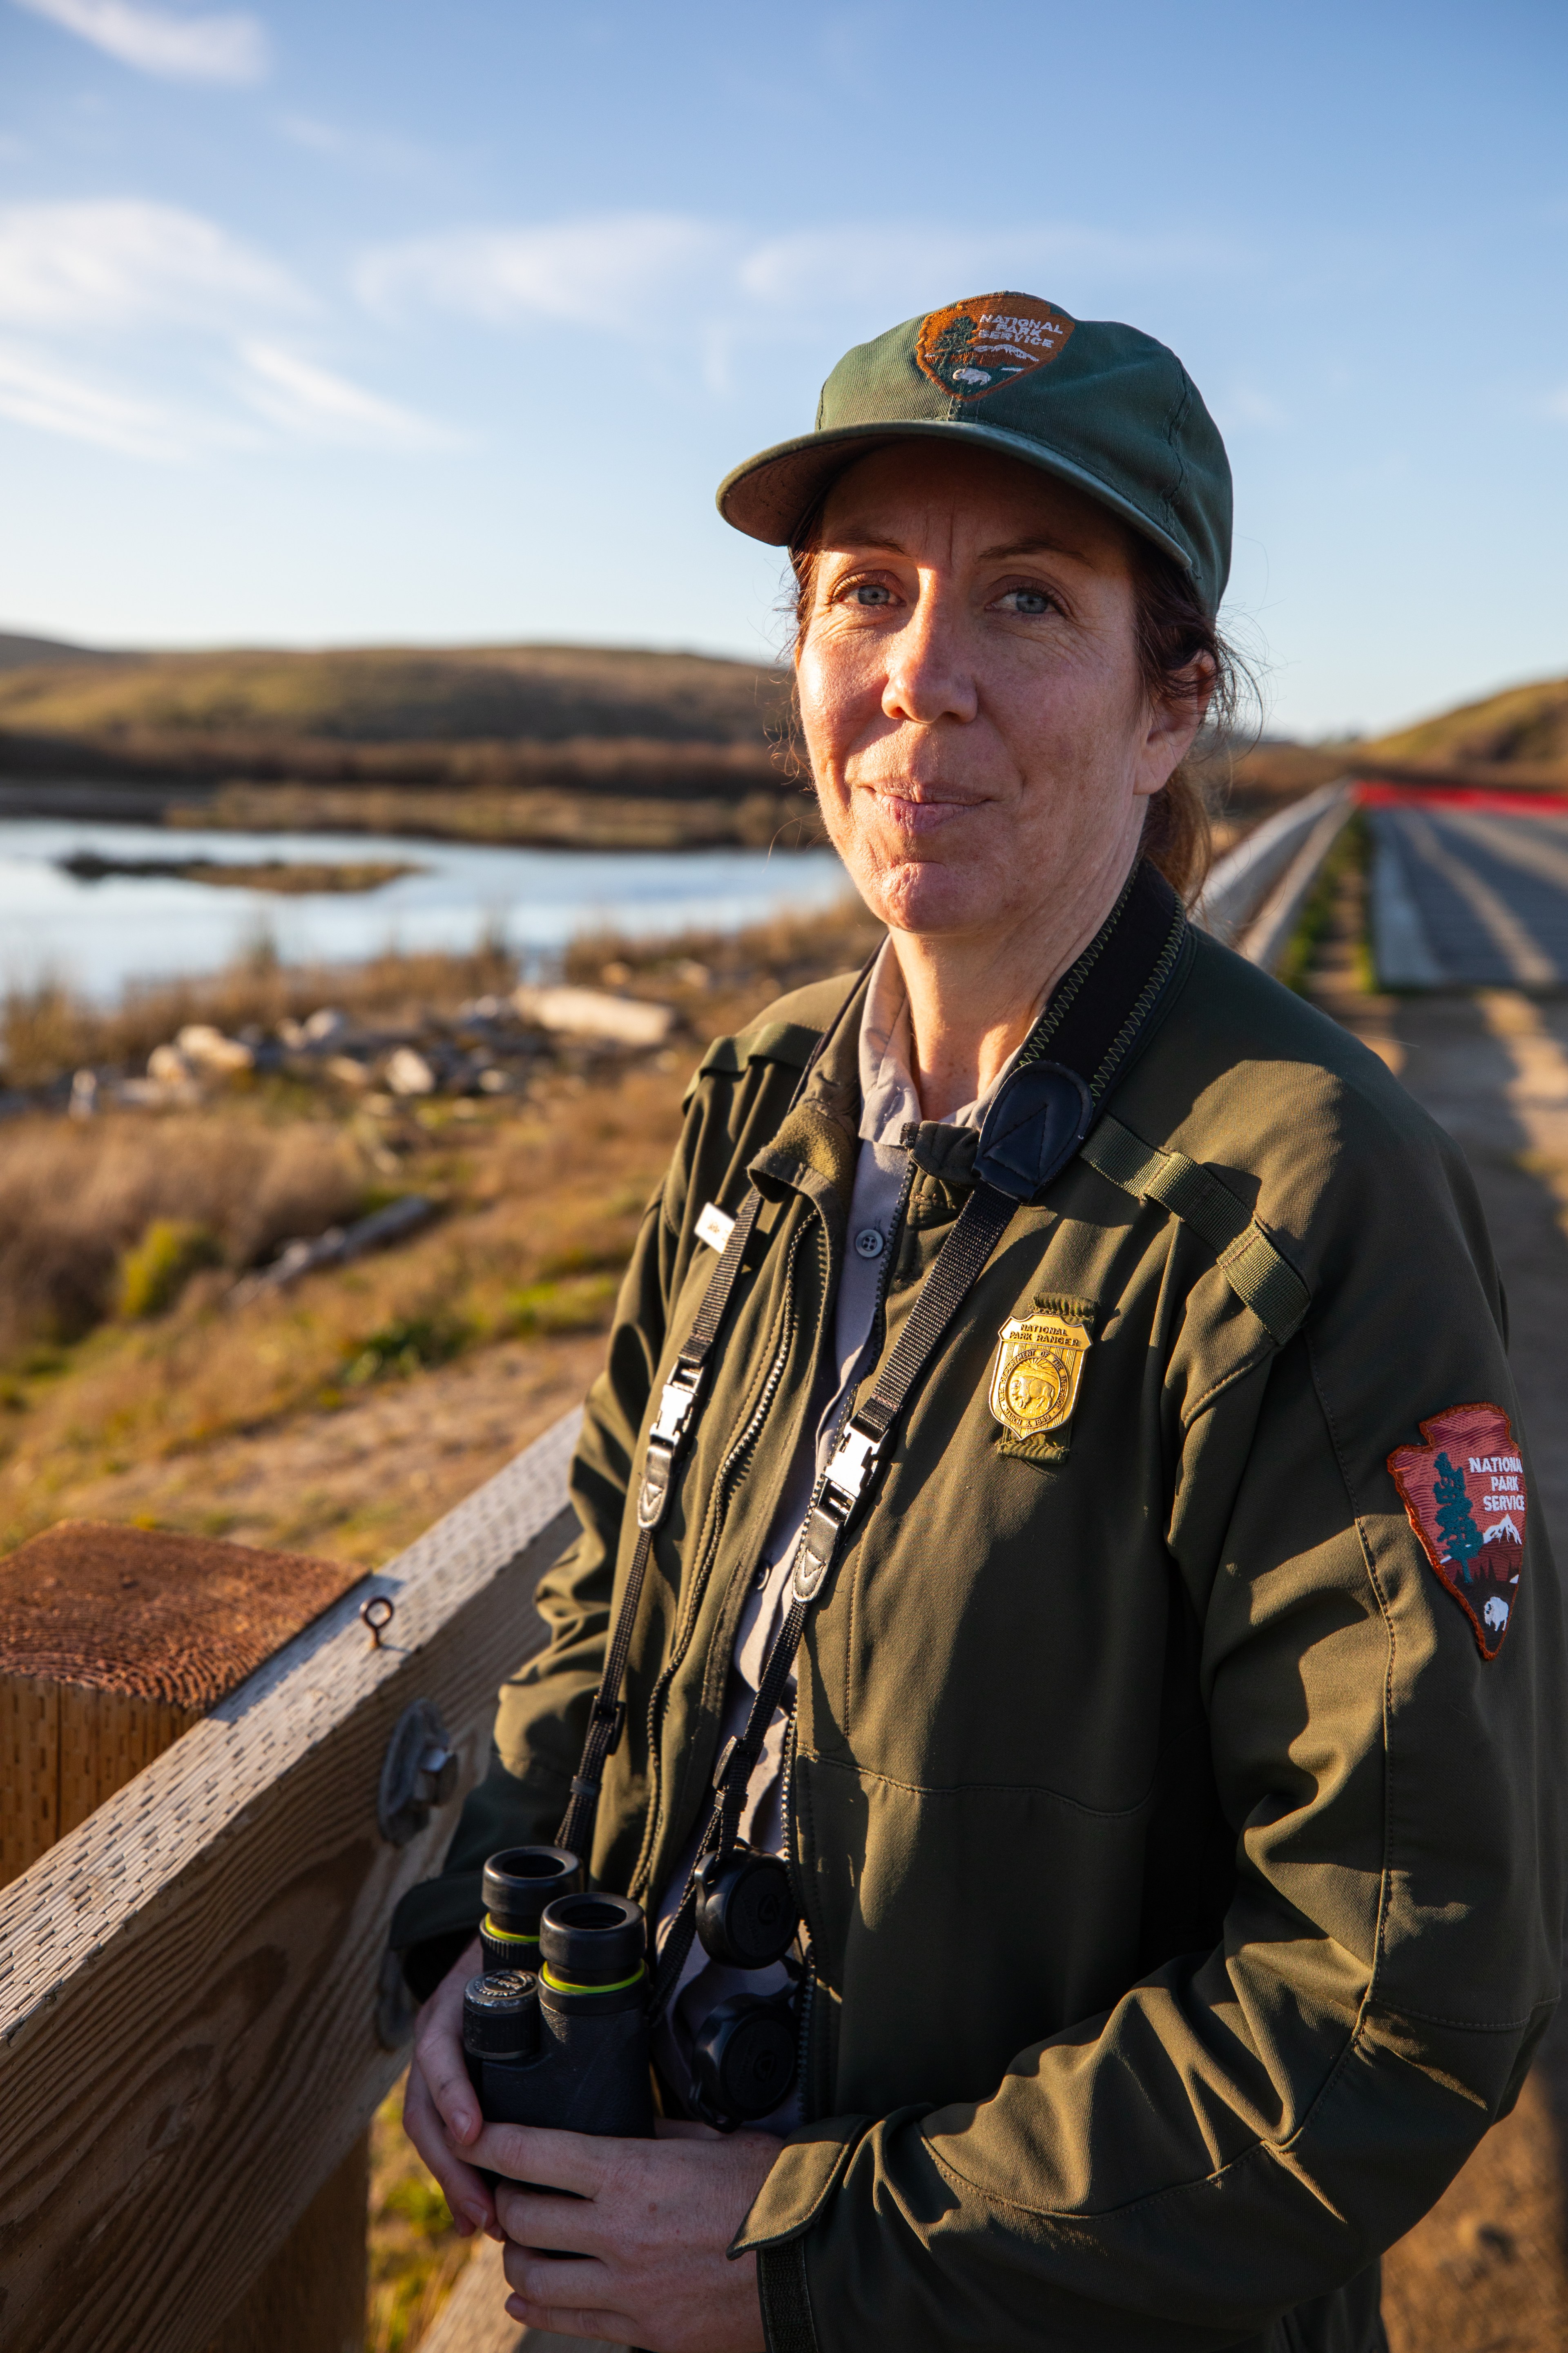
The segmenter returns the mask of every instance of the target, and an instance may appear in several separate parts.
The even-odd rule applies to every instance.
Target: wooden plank
[[[370,2168],[370,2137],[362,2134],[348,2155],[329,2178],[207,2353],[364,2353],[368,2270],[367,2222]]]
[[[454,1801],[403,1850],[380,1838],[374,1808],[382,1762],[397,1717],[416,1696],[435,1700],[460,1753],[466,1788],[486,1763],[496,1683],[543,1639],[531,1599],[538,1574],[571,1535],[564,1478],[580,1417],[571,1414],[380,1574],[359,1585],[0,1895],[0,2332],[9,2353],[99,2353],[110,2314],[116,2353],[196,2353],[212,2342],[300,2216],[351,2149],[405,2061],[378,2042],[375,2022],[387,1917],[403,1889],[437,1869],[457,1817]],[[356,1614],[372,1592],[391,1597],[397,1614],[377,1649]]]

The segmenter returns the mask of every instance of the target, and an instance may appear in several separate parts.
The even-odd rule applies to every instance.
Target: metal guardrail
[[[1319,871],[1355,807],[1354,785],[1349,777],[1327,785],[1267,819],[1216,863],[1194,908],[1195,919],[1218,938],[1266,969],[1274,971],[1283,955]]]
[[[570,1536],[566,1474],[581,1417],[570,1413],[380,1573],[362,1582],[0,1894],[0,2341],[19,2353],[202,2353],[224,2329],[308,2206],[348,2155],[404,2064],[409,2010],[397,1971],[385,1968],[385,1926],[403,1889],[437,1869],[462,1796],[487,1763],[496,1686],[543,1641],[531,1598],[538,1575]],[[395,1732],[415,1701],[434,1702],[462,1762],[458,1791],[408,1843],[393,1844],[382,1831],[377,1799]],[[358,1612],[376,1594],[395,1604],[390,1624],[374,1644]]]

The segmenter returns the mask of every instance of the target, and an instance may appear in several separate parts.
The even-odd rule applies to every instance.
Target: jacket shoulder
[[[712,1039],[686,1089],[688,1102],[702,1080],[710,1077],[742,1078],[753,1062],[774,1062],[802,1069],[856,983],[856,973],[842,973],[784,994],[760,1010],[751,1022],[736,1033]]]
[[[1178,1000],[1115,1099],[1115,1116],[1151,1146],[1179,1151],[1207,1166],[1285,1241],[1299,1266],[1320,1261],[1332,1229],[1349,1220],[1396,1229],[1401,1220],[1472,1223],[1475,1212],[1468,1172],[1452,1139],[1407,1092],[1379,1056],[1327,1015],[1206,934],[1198,934],[1194,956]]]

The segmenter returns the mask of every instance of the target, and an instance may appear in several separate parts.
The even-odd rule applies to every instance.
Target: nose
[[[960,618],[938,583],[927,577],[921,579],[919,596],[906,622],[892,635],[882,700],[884,716],[919,726],[931,726],[945,719],[966,722],[976,717],[979,697]]]

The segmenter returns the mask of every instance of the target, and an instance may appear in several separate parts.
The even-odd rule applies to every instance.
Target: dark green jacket
[[[1490,1661],[1423,1552],[1386,1461],[1446,1408],[1487,1399],[1516,1419],[1499,1286],[1479,1208],[1459,1153],[1360,1044],[1239,958],[1194,933],[1111,1111],[1080,1155],[1014,1218],[907,1413],[879,1494],[824,1590],[805,1640],[787,1822],[818,1981],[809,2024],[805,2109],[735,2243],[757,2250],[773,2353],[1263,2348],[1356,2353],[1377,2341],[1377,2255],[1430,2206],[1487,2127],[1510,2106],[1558,1992],[1564,1678],[1559,1591],[1537,1511],[1507,1639]],[[628,1728],[606,1776],[593,1866],[605,1884],[656,1901],[707,1801],[731,1639],[828,1342],[859,1114],[853,1019],[788,1110],[805,1060],[848,983],[801,990],[704,1056],[669,1175],[647,1212],[573,1472],[583,1534],[540,1589],[552,1641],[501,1693],[494,1769],[468,1802],[446,1877],[405,1904],[399,1942],[473,1925],[484,1853],[556,1832],[633,1528],[626,1509],[646,1417],[716,1262],[692,1229],[708,1201],[734,1212],[753,1179],[765,1200],[691,1453],[654,1552],[630,1665]],[[1054,1440],[1008,1438],[989,1408],[999,1328],[1043,1302],[1079,1313],[1093,1331],[1072,1422]],[[928,1125],[889,1290],[885,1353],[966,1195],[973,1137]]]

